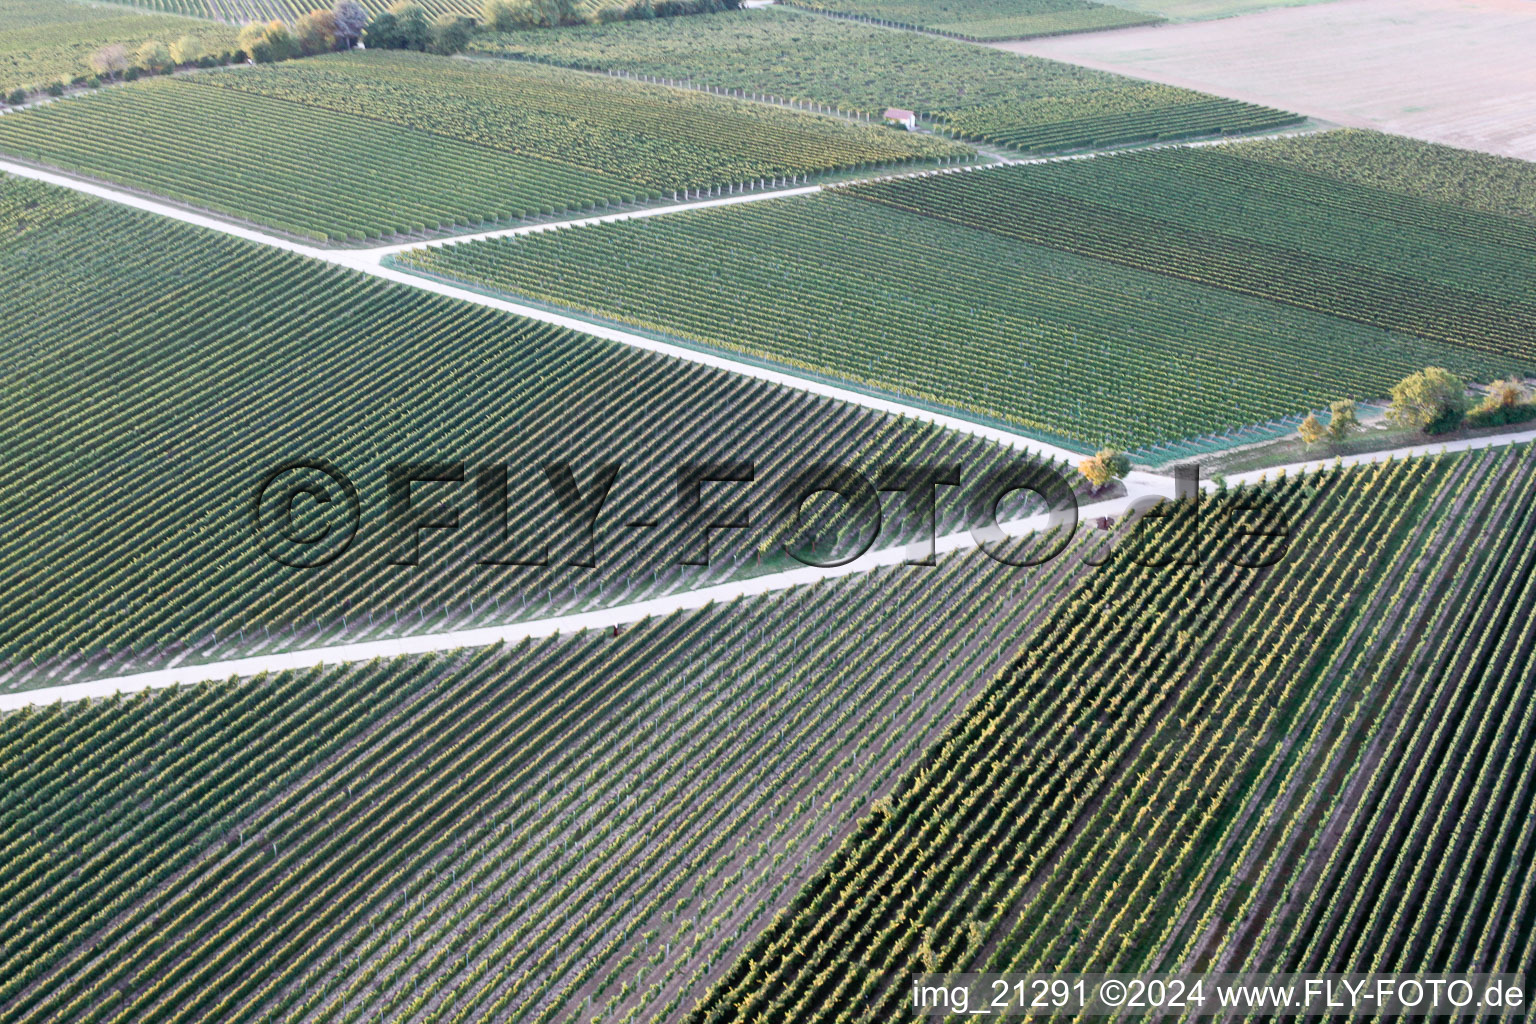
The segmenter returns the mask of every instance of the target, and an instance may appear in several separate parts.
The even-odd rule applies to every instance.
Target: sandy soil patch
[[[1536,0],[1337,0],[1333,3],[1277,9],[1229,19],[995,44],[1013,52],[1034,54],[1302,112],[1330,121],[1536,161]]]

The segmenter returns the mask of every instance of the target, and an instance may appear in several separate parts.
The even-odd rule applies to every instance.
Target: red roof
[[[902,120],[915,119],[916,115],[914,111],[893,107],[886,110],[883,115],[885,119],[896,120]]]

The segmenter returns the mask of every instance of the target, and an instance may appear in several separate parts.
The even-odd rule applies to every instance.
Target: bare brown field
[[[1325,120],[1536,161],[1536,0],[1338,0],[1332,3],[1277,9],[1221,20],[996,44],[1002,49],[1052,58],[1302,112]]]

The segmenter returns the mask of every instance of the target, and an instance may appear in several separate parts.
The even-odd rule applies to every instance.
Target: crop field
[[[307,0],[110,0],[149,10],[218,20],[237,25],[253,21],[279,20],[292,24],[305,13],[317,8]],[[445,13],[477,18],[482,14],[483,6],[473,0],[415,0],[432,16]],[[394,0],[358,0],[371,16],[386,10]]]
[[[276,19],[292,24],[305,13],[316,8],[307,0],[113,0],[146,9],[220,20],[235,24]],[[485,6],[476,0],[414,0],[432,16],[448,13],[481,20]],[[613,16],[609,12],[629,12],[634,0],[579,0],[577,7],[579,16],[594,20]],[[358,0],[371,16],[385,11],[393,4],[394,0]]]
[[[996,44],[1013,52],[1075,62],[1105,70],[1298,111],[1342,125],[1366,128],[1527,160],[1536,159],[1536,136],[1530,116],[1536,97],[1528,56],[1536,47],[1536,9],[1525,0],[1350,0],[1288,7],[1238,17],[1196,23]]]
[[[1250,295],[1517,361],[1526,372],[1536,365],[1536,235],[1526,222],[1320,175],[1262,159],[1265,151],[1241,147],[1169,149],[1088,161],[1072,161],[982,173],[906,180],[859,189],[860,196],[992,232]],[[1356,135],[1353,141],[1363,164],[1375,158],[1372,136]]]
[[[1137,447],[1235,428],[1326,405],[1334,396],[1375,397],[1418,366],[1443,365],[1485,381],[1536,365],[1529,306],[1532,236],[1506,220],[1288,171],[1204,148],[923,177],[836,189],[829,193],[543,235],[415,250],[399,258],[404,266],[797,366],[997,419],[1089,449],[1105,443]],[[1268,177],[1290,175],[1287,192],[1241,191],[1247,169]],[[1416,222],[1421,241],[1393,247],[1381,225]],[[1319,223],[1343,239],[1346,225],[1358,228],[1350,248],[1322,249]],[[1306,297],[1278,290],[1289,282],[1318,282],[1326,272],[1329,286]],[[1133,213],[1110,206],[1121,181],[1140,204]],[[1210,223],[1232,205],[1256,212],[1252,221]],[[1392,272],[1370,275],[1359,262],[1368,256]],[[1231,196],[1223,206],[1204,207],[1196,196]],[[667,280],[698,282],[687,290],[668,289]],[[1466,218],[1490,224],[1470,234]]]
[[[932,970],[1111,971],[1201,969],[1322,970],[1520,970],[1533,956],[1533,768],[1529,616],[1535,596],[1527,566],[1536,555],[1536,460],[1528,450],[1383,464],[1284,479],[1266,492],[1293,525],[1286,557],[1266,571],[1243,569],[1219,557],[1220,532],[1195,527],[1191,510],[1139,541],[1164,566],[1097,574],[1037,632],[1021,658],[952,729],[932,760],[908,775],[688,1019],[696,1023],[742,1020],[879,1021],[901,1019],[906,987],[889,979]],[[1240,494],[1211,498],[1198,522],[1222,519]],[[1492,523],[1486,534],[1466,529],[1467,521]]]
[[[277,0],[0,0],[0,847],[0,1024],[968,1024],[974,1017],[1265,1024],[1351,1019],[1513,1023],[1528,1005],[1536,934],[1536,459],[1536,0],[751,0],[421,0],[422,10]]]
[[[790,0],[793,4],[815,11],[932,31],[975,41],[999,40],[1052,35],[1156,23],[1162,19],[1139,14],[1116,5],[1078,0],[889,0]]]
[[[7,688],[42,666],[56,681],[104,675],[121,662],[148,664],[230,650],[283,650],[327,637],[397,636],[604,606],[784,567],[786,537],[831,554],[857,526],[808,509],[803,534],[793,532],[772,501],[812,458],[841,463],[870,474],[893,461],[959,465],[970,482],[1009,453],[980,439],[507,316],[30,182],[0,178],[0,263],[7,283],[0,306],[14,358],[5,367],[0,432],[16,465],[30,467],[0,498],[1,554],[12,568],[0,590],[0,647]],[[359,495],[354,545],[328,565],[311,570],[287,568],[252,542],[252,503],[266,474],[292,459],[325,460],[350,479]],[[414,561],[402,555],[387,490],[389,465],[464,462],[464,485],[417,485],[418,500],[459,507],[463,531],[423,531]],[[697,462],[754,464],[755,481],[717,500],[747,505],[749,528],[704,531],[697,518],[675,508],[679,471]],[[618,467],[601,515],[586,538],[566,522],[540,466],[566,461],[577,487],[587,495],[605,465]],[[505,466],[507,506],[518,511],[515,531],[492,533],[479,466]],[[942,493],[936,510],[941,533],[968,522],[969,485]],[[908,522],[889,510],[878,543],[886,548],[911,535]]]
[[[668,198],[682,190],[739,190],[765,182],[860,168],[899,167],[937,159],[970,159],[970,151],[946,141],[676,89],[622,83],[559,69],[379,51],[152,80],[0,118],[0,150],[102,178],[321,241],[352,242],[399,233],[433,232]]]
[[[0,842],[14,870],[0,887],[3,1020],[43,1019],[61,1013],[79,1024],[143,1020],[183,1021],[666,1020],[718,975],[963,708],[1004,666],[1054,601],[1070,590],[1083,562],[1069,557],[1021,572],[972,551],[919,573],[901,568],[640,624],[624,631],[180,689],[144,699],[62,707],[0,719],[7,806]],[[77,870],[111,881],[83,888],[71,879]]]
[[[472,45],[476,52],[586,69],[658,76],[755,94],[812,100],[876,117],[889,105],[911,109],[932,121],[937,130],[1030,153],[1079,149],[1202,135],[1221,135],[1270,129],[1298,122],[1298,116],[1277,110],[1051,61],[1015,57],[957,41],[788,10],[767,9],[479,37]]]
[[[76,3],[65,0],[0,0],[0,97],[18,88],[29,91],[60,81],[67,83],[77,77],[93,75],[88,59],[98,48],[111,43],[123,44],[130,54],[147,41],[158,41],[167,45],[187,34],[198,38],[206,52],[234,51],[236,31],[226,26],[179,17],[146,15],[129,9]]]
[[[1470,209],[1536,223],[1536,164],[1522,160],[1479,153],[1402,137],[1351,129],[1343,129],[1319,134],[1247,142],[1241,152],[1245,156],[1297,168],[1315,175]]]

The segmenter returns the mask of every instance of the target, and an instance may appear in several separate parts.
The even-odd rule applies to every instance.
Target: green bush
[[[1536,403],[1525,403],[1520,405],[1505,406],[1489,409],[1479,409],[1467,414],[1465,421],[1467,426],[1473,428],[1481,428],[1510,425],[1529,422],[1536,420]]]

